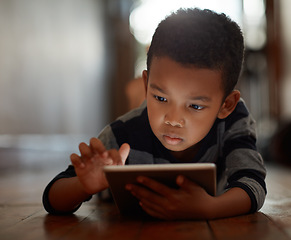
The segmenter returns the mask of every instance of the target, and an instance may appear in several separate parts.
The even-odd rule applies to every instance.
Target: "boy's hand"
[[[169,220],[178,219],[206,219],[208,218],[207,214],[214,198],[207,193],[203,188],[182,176],[178,176],[176,181],[179,189],[170,188],[152,179],[140,176],[137,181],[146,187],[142,187],[137,185],[129,184],[126,187],[135,197],[139,199],[141,207],[150,215],[157,218]]]
[[[79,146],[80,154],[82,155],[73,154],[70,156],[72,164],[74,165],[77,176],[85,192],[91,195],[103,190],[108,187],[108,183],[104,174],[103,170],[103,166],[108,165],[124,165],[130,149],[129,145],[125,143],[121,146],[119,150],[113,149],[107,151],[103,144],[100,140],[96,138],[91,138],[89,146],[85,143],[81,143]]]

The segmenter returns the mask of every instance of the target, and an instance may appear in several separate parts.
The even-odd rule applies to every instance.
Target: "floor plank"
[[[169,240],[173,240],[180,239],[178,240],[191,239],[195,239],[212,240],[213,236],[207,222],[205,221],[176,221],[172,222],[162,221],[158,221],[154,222],[145,222],[142,229],[140,233],[140,240],[149,240],[147,239],[156,240],[165,239]]]
[[[264,205],[260,211],[265,214],[279,227],[285,231],[287,235],[291,238],[291,169],[280,166],[269,166],[266,180],[268,192],[266,200]]]
[[[97,210],[91,214],[79,224],[72,229],[72,231],[65,235],[62,239],[74,240],[75,239],[108,239],[129,240],[133,240],[137,239],[140,229],[142,225],[142,221],[140,218],[136,218],[124,217],[120,215],[117,209],[113,203],[109,204],[102,203],[100,209],[97,205]]]
[[[210,226],[214,233],[215,239],[220,240],[246,240],[244,239],[253,240],[263,239],[266,240],[272,240],[276,239],[285,240],[290,239],[280,228],[275,225],[273,221],[270,220],[267,216],[262,213],[253,214],[231,218],[221,219],[209,222]]]
[[[11,226],[0,230],[0,240],[7,240],[11,239],[15,240],[19,239],[23,240],[40,239],[61,239],[71,231],[85,219],[86,219],[88,215],[95,211],[95,206],[90,205],[88,206],[84,206],[76,215],[62,216],[55,216],[47,214],[44,209],[40,210]]]
[[[1,206],[0,209],[0,217],[1,215],[0,222],[0,232],[12,227],[17,224],[34,215],[43,210],[43,207],[39,205],[40,206],[28,205],[20,205],[16,206],[14,205],[11,205],[7,206]]]

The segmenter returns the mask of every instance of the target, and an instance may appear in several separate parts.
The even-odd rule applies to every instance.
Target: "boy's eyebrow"
[[[153,82],[152,84],[151,82],[150,87],[159,91],[162,93],[166,94],[166,91],[161,88],[155,84]]]
[[[194,96],[189,98],[192,100],[199,100],[205,102],[211,102],[211,98],[206,96]]]

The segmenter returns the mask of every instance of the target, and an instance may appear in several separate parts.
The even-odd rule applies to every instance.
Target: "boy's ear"
[[[147,95],[148,81],[148,74],[147,70],[144,70],[142,73],[142,77],[144,85],[146,95]]]
[[[226,98],[220,109],[219,114],[218,112],[218,117],[219,119],[223,119],[230,115],[232,113],[236,106],[240,98],[240,92],[237,90],[233,90]]]

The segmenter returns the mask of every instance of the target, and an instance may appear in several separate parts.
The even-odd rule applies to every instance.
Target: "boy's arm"
[[[73,177],[69,178],[62,178],[56,181],[51,187],[48,194],[48,199],[50,206],[56,214],[57,213],[71,213],[77,210],[82,203],[87,200],[91,198],[91,194],[86,193],[83,188],[77,177]]]
[[[221,195],[217,197],[215,197],[212,206],[208,211],[208,219],[212,219],[230,217],[236,216],[249,213],[251,208],[251,202],[249,196],[243,189],[236,187],[228,190],[228,191]]]
[[[221,151],[222,155],[216,163],[220,172],[217,174],[220,175],[217,183],[219,193],[223,192],[227,188],[233,188],[238,187],[244,190],[248,194],[251,201],[251,208],[250,212],[257,212],[263,205],[267,191],[265,181],[266,171],[263,160],[259,152],[257,151],[256,142],[257,137],[256,132],[256,125],[255,121],[247,109],[243,101],[241,100],[234,111],[229,118],[225,119],[225,130],[221,142],[223,147]]]
[[[177,177],[177,184],[181,187],[178,189],[173,189],[166,186],[151,179],[143,177],[137,178],[138,182],[146,187],[146,188],[136,185],[127,185],[127,189],[135,196],[139,199],[141,207],[150,215],[157,218],[170,220],[177,219],[211,219],[229,217],[249,213],[251,206],[251,202],[247,193],[242,188],[232,188],[220,196],[214,197],[210,195],[201,187],[182,176]]]
[[[56,186],[59,184],[54,185],[57,181],[61,181],[64,179],[71,179],[75,177],[76,177],[75,169],[74,169],[73,165],[69,165],[67,169],[64,171],[60,173],[53,179],[49,183],[46,187],[43,193],[42,199],[43,205],[45,209],[48,213],[54,214],[58,214],[71,213],[75,212],[79,207],[75,208],[70,211],[63,212],[65,211],[58,211],[53,207],[52,206],[50,202],[49,196],[51,192],[51,188]],[[89,197],[89,198],[85,200],[88,200],[92,197]]]

